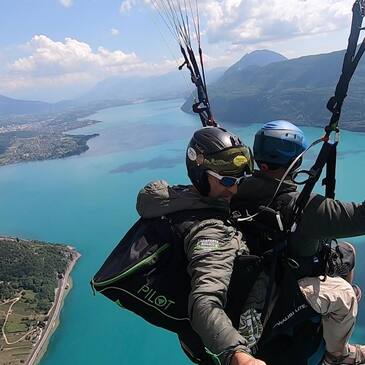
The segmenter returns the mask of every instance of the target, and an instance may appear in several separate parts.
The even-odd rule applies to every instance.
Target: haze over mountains
[[[180,98],[187,98],[192,91],[194,87],[185,69],[180,72],[177,70],[160,76],[142,77],[116,77],[106,79],[100,82],[90,91],[78,99],[62,101],[57,103],[50,103],[39,101],[29,101],[14,99],[0,95],[0,117],[3,116],[29,114],[55,113],[87,106],[93,106],[98,102],[103,108],[105,100],[114,103],[118,101],[125,103],[147,100],[158,100]],[[217,68],[207,72],[207,78],[208,82],[214,82],[223,75],[225,68]],[[110,105],[106,102],[106,106]]]
[[[32,113],[36,113],[47,108],[51,105],[47,103],[38,101],[28,101],[9,98],[4,96],[0,95],[0,115],[4,115],[16,113],[19,114]]]
[[[56,103],[51,103],[39,101],[25,100],[15,99],[0,95],[0,118],[5,116],[28,115],[33,115],[55,113],[61,112],[79,107],[81,104],[74,101],[69,101],[67,100]]]
[[[132,102],[138,100],[157,100],[177,98],[187,98],[192,91],[194,87],[190,80],[189,76],[185,68],[181,71],[177,70],[163,75],[147,77],[117,77],[109,78],[100,82],[89,92],[80,98],[79,101],[88,102],[98,100],[123,100]],[[207,72],[207,78],[208,82],[216,82],[223,74],[226,68],[217,68]]]

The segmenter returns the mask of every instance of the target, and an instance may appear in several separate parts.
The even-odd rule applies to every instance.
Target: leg
[[[354,328],[358,309],[357,302],[352,286],[343,279],[338,277],[327,277],[326,281],[322,282],[318,277],[309,277],[299,280],[299,285],[303,294],[308,302],[314,310],[322,315],[324,340],[326,341],[326,348],[328,352],[336,354],[347,354],[347,344]]]
[[[356,252],[354,247],[350,243],[342,241],[337,244],[339,245],[335,247],[337,248],[333,248],[329,264],[330,276],[339,276],[343,278],[352,285],[354,275],[354,271],[356,256]]]
[[[354,270],[356,259],[356,252],[354,247],[348,242],[342,241],[333,250],[329,264],[329,276],[339,276],[343,278],[352,285],[358,302],[360,301],[362,293],[361,292],[361,288],[357,285],[353,285],[354,274]]]
[[[351,364],[356,365],[365,364],[365,346],[358,346],[349,345],[349,340],[355,325],[358,307],[354,291],[351,285],[346,281],[339,277],[328,277],[323,283],[318,277],[310,277],[299,280],[298,282],[302,292],[306,299],[313,309],[322,315],[323,330],[323,334],[326,344],[326,354],[324,364],[333,365]]]

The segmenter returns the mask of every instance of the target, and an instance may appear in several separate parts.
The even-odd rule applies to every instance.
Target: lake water
[[[41,365],[121,364],[126,365],[161,365],[165,364],[184,365],[189,364],[179,347],[174,335],[149,325],[127,311],[122,310],[101,295],[93,296],[88,282],[120,238],[137,217],[135,209],[135,198],[138,191],[148,181],[162,178],[172,183],[187,183],[184,164],[185,147],[192,133],[199,125],[198,118],[180,112],[181,100],[176,100],[124,106],[105,110],[89,117],[103,122],[72,133],[99,133],[100,136],[89,141],[90,150],[82,155],[65,159],[14,165],[0,168],[0,189],[1,195],[0,218],[0,234],[54,242],[68,243],[76,247],[82,256],[73,272],[74,286],[65,303],[61,316],[60,326],[52,337],[47,353],[41,361]],[[344,200],[364,201],[365,153],[365,134],[342,132],[341,155],[339,160],[337,197]],[[365,277],[364,257],[365,251],[365,239],[350,240],[356,244],[358,257],[357,281],[361,283]],[[365,329],[364,302],[360,309],[359,322],[354,336],[356,340],[365,342]],[[251,146],[257,124],[242,128],[232,128]],[[323,133],[319,128],[304,128],[309,141],[318,137]],[[313,152],[309,158],[315,157]]]

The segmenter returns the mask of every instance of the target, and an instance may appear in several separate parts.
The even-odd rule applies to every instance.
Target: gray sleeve
[[[304,211],[298,230],[304,236],[308,238],[322,239],[331,238],[341,238],[359,236],[365,234],[365,201],[361,204],[341,202],[341,201],[330,199],[314,193],[311,198]]]
[[[195,227],[185,239],[185,248],[189,262],[188,271],[191,277],[191,291],[189,299],[189,310],[192,326],[199,335],[207,349],[212,353],[218,356],[223,364],[229,364],[231,356],[235,351],[250,352],[246,346],[247,342],[232,325],[224,310],[226,304],[228,287],[236,255],[246,247],[242,240],[241,234],[231,227],[225,226],[221,220],[206,220]]]

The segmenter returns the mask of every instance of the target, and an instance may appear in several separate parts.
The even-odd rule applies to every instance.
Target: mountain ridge
[[[160,75],[145,77],[125,77],[125,76],[109,78],[100,82],[91,90],[78,99],[80,101],[109,100],[124,100],[129,102],[133,102],[139,100],[151,99],[158,100],[169,98],[169,99],[178,98],[187,98],[193,89],[193,85],[185,71],[179,72],[175,71]],[[207,79],[214,83],[224,72],[227,68],[216,68],[206,72]],[[157,89],[156,85],[160,86]]]
[[[279,62],[287,60],[286,57],[276,52],[265,49],[261,50],[257,50],[250,53],[245,54],[242,58],[227,69],[222,77],[226,77],[229,75],[243,70],[248,67],[253,66],[257,66],[261,67],[272,63]]]
[[[247,125],[253,123],[262,123],[276,119],[288,119],[300,125],[315,126],[323,126],[330,117],[330,113],[326,108],[327,101],[334,93],[341,71],[345,50],[328,53],[303,57],[272,63],[265,66],[251,66],[239,71],[231,73],[227,72],[216,82],[210,85],[208,90],[213,113],[218,121],[226,123]],[[365,94],[365,63],[361,61],[350,85],[349,94],[344,104],[341,122],[342,127],[353,130],[365,130],[365,106],[363,102]],[[183,111],[190,111],[189,101],[183,105]]]
[[[113,105],[117,100],[123,104],[131,103],[144,100],[149,101],[182,98],[187,98],[193,89],[193,85],[184,71],[178,72],[173,71],[163,75],[146,77],[117,77],[106,79],[100,82],[87,93],[77,99],[65,100],[54,103],[32,100],[24,100],[0,95],[0,117],[16,115],[57,113],[79,108],[83,108],[88,107],[93,110],[96,104],[100,104],[100,110],[105,105]],[[211,81],[217,80],[224,72],[227,68],[216,68],[207,72],[207,79]]]

